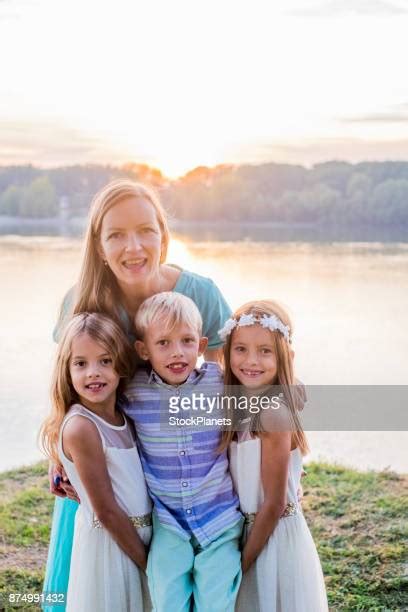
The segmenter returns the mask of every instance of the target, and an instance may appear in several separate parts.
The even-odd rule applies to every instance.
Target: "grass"
[[[304,481],[305,497],[303,503],[304,511],[318,548],[326,580],[330,609],[334,611],[408,611],[408,476],[387,472],[363,472],[321,463],[307,465],[308,474]],[[49,493],[45,463],[0,474],[0,595],[10,591],[40,593],[49,537],[53,500]],[[24,610],[37,609],[30,606]]]
[[[304,483],[305,493],[304,511],[317,545],[325,576],[330,606],[332,610],[375,611],[408,609],[408,477],[390,472],[359,472],[345,468],[320,463],[308,465],[308,475]]]

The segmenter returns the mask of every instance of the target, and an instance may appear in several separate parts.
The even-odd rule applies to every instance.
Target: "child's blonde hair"
[[[72,355],[72,341],[81,334],[86,334],[93,340],[104,347],[107,353],[112,357],[114,369],[120,377],[118,392],[122,392],[126,381],[134,374],[135,364],[135,353],[130,343],[121,328],[111,318],[99,313],[82,313],[73,317],[66,327],[58,346],[51,383],[51,412],[42,425],[39,436],[41,447],[45,454],[56,464],[60,463],[58,452],[58,440],[60,428],[63,420],[71,405],[78,401],[78,396],[72,384],[70,373],[70,362]]]
[[[135,325],[136,335],[139,340],[143,340],[150,325],[155,322],[160,321],[163,325],[163,329],[167,332],[171,331],[176,325],[183,323],[196,330],[201,337],[202,330],[202,317],[195,303],[188,297],[176,292],[167,291],[156,294],[146,299],[140,306],[135,316]]]
[[[294,443],[298,446],[303,454],[308,453],[308,443],[297,412],[304,406],[299,404],[299,394],[294,391],[296,385],[293,368],[293,362],[290,345],[281,332],[277,330],[270,332],[277,363],[277,372],[276,379],[270,383],[281,387],[285,397],[285,401],[289,409],[292,422],[293,438]],[[289,340],[292,341],[293,327],[289,315],[281,305],[271,300],[250,301],[233,312],[232,318],[237,320],[243,315],[251,314],[258,318],[264,315],[269,316],[275,315],[283,324],[289,328]],[[224,382],[226,386],[242,385],[231,370],[230,359],[231,345],[234,329],[227,337],[223,350],[224,370],[225,368]],[[224,450],[232,440],[237,426],[237,421],[230,430],[223,432],[220,449]],[[255,437],[263,432],[260,420],[260,413],[252,415],[251,427],[252,433]]]
[[[108,211],[126,199],[147,200],[153,207],[161,233],[161,246],[160,263],[165,263],[170,237],[166,214],[158,197],[152,189],[142,184],[126,179],[118,179],[110,182],[97,192],[92,201],[90,208],[79,280],[75,288],[75,294],[72,312],[67,314],[76,314],[82,312],[99,312],[106,313],[121,325],[119,305],[120,305],[120,293],[116,279],[109,267],[104,265],[102,256],[100,252],[100,242],[103,219]],[[60,313],[60,323],[65,320],[66,313],[63,306]]]

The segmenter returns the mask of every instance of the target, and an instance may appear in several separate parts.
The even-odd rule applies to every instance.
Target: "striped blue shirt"
[[[167,384],[153,371],[139,370],[127,387],[126,394],[128,402],[123,408],[126,413],[135,423],[141,460],[146,480],[160,523],[176,532],[184,539],[190,539],[193,534],[201,546],[206,546],[241,519],[238,498],[234,491],[229,469],[227,454],[216,452],[221,436],[220,430],[215,428],[176,425],[169,426],[169,399],[176,396],[182,398],[191,397],[192,393],[208,395],[222,394],[223,388],[222,373],[217,363],[208,362],[192,372],[184,384],[176,387]],[[184,418],[192,415],[191,411],[177,415]]]

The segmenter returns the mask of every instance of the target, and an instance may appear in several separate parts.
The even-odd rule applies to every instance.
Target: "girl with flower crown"
[[[224,342],[225,385],[240,385],[240,392],[252,398],[280,397],[279,409],[274,402],[262,402],[263,409],[245,415],[234,413],[232,428],[224,432],[221,447],[230,449],[230,468],[245,520],[243,537],[242,566],[244,575],[236,607],[237,612],[319,612],[328,610],[324,580],[316,548],[298,502],[297,492],[299,488],[302,469],[302,456],[308,451],[307,440],[298,418],[299,400],[293,372],[292,325],[287,314],[281,306],[271,301],[249,302],[236,311],[219,333]]]

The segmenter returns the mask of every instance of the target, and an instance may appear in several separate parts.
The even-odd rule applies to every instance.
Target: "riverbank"
[[[291,242],[330,243],[334,242],[371,243],[407,243],[407,227],[397,224],[393,226],[358,224],[331,224],[304,222],[288,222],[268,220],[262,221],[234,221],[218,218],[214,221],[199,221],[178,219],[169,215],[169,225],[173,236],[189,241],[210,242],[239,241],[256,242],[273,241],[278,243],[285,242]],[[0,215],[0,235],[41,236],[58,236],[70,238],[82,238],[86,229],[87,216],[81,216],[66,218],[55,217],[37,218],[15,217]]]
[[[322,463],[314,463],[307,466],[308,474],[304,481],[305,495],[303,505],[304,511],[318,548],[325,576],[331,610],[367,611],[372,610],[403,610],[408,608],[408,558],[407,549],[408,527],[408,476],[389,472],[362,472]],[[0,474],[0,594],[10,592],[41,593],[51,519],[53,500],[48,493],[48,483],[45,463]]]

